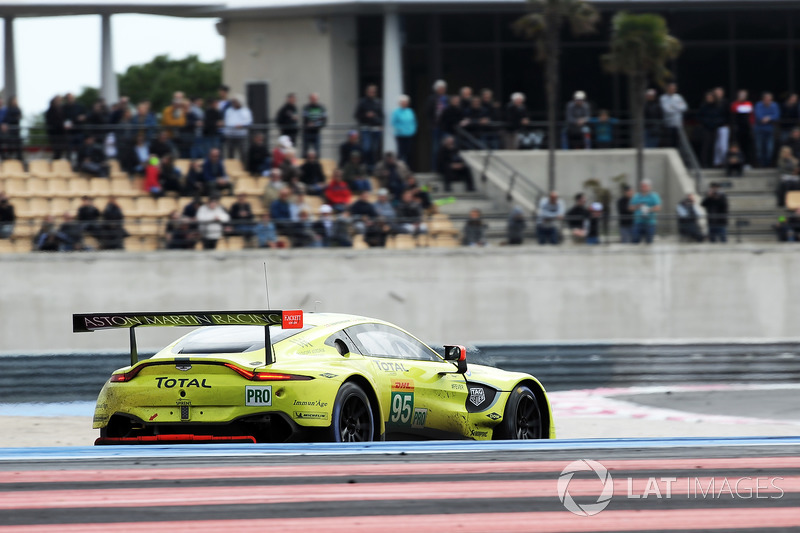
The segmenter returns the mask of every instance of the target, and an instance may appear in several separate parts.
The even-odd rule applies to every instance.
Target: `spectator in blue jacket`
[[[772,165],[774,153],[774,147],[775,125],[780,121],[780,107],[773,100],[773,94],[766,92],[762,95],[762,100],[755,105],[755,124],[754,128],[756,144],[756,151],[758,163],[761,167],[768,167]]]
[[[410,103],[410,98],[406,95],[401,95],[399,101],[399,107],[392,112],[391,119],[391,124],[394,130],[397,146],[397,153],[398,159],[408,164],[409,155],[411,154],[412,141],[417,131],[417,120],[414,111],[409,107]]]
[[[291,192],[288,187],[285,187],[280,190],[278,198],[271,203],[269,211],[270,215],[276,226],[279,232],[285,232],[290,228],[292,220],[291,219],[291,211],[290,198]]]
[[[218,195],[222,189],[227,189],[229,194],[233,195],[233,187],[231,179],[227,174],[218,148],[212,148],[209,152],[208,156],[203,165],[203,179],[205,184],[206,192],[209,196]]]

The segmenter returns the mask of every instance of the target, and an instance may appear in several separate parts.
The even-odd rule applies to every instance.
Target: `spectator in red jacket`
[[[337,169],[333,172],[331,181],[325,189],[325,197],[330,205],[338,212],[340,212],[344,210],[350,202],[351,198],[351,192],[347,184],[342,177],[342,173],[340,169]]]
[[[145,176],[143,186],[146,192],[156,198],[160,197],[163,193],[163,189],[160,180],[160,161],[155,155],[151,155],[150,159],[149,159],[145,168]]]
[[[745,163],[751,165],[754,163],[753,150],[753,140],[754,106],[748,98],[748,92],[745,90],[740,90],[737,94],[737,100],[731,105],[731,114],[733,118],[734,132],[736,142],[744,155]]]

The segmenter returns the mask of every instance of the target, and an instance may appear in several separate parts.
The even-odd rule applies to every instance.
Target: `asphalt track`
[[[187,531],[374,532],[492,532],[685,531],[712,530],[741,531],[800,531],[800,437],[747,438],[601,439],[541,441],[267,445],[219,445],[124,447],[0,448],[0,533],[15,532]],[[566,510],[559,497],[558,482],[564,468],[577,459],[595,460],[609,470],[605,485],[595,472],[576,472],[566,485],[569,496],[578,506],[597,503],[603,488],[614,490],[606,508],[593,516],[579,516]]]

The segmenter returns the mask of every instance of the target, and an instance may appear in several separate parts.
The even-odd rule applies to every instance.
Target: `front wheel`
[[[494,435],[496,439],[520,440],[525,439],[543,439],[543,426],[541,412],[534,394],[528,386],[518,385],[510,395],[505,408],[503,421],[495,429]]]
[[[365,392],[357,385],[353,383],[344,383],[338,392],[333,406],[332,423],[329,429],[329,440],[335,442],[365,442],[374,440],[374,421],[369,399]]]

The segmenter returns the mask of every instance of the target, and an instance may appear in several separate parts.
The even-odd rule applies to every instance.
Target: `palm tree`
[[[637,184],[643,179],[644,157],[643,153],[644,135],[644,118],[645,94],[649,77],[662,87],[671,75],[666,64],[680,55],[681,43],[669,33],[665,19],[658,14],[631,14],[623,11],[615,15],[612,22],[612,35],[610,45],[610,53],[603,56],[602,61],[607,70],[627,75],[629,80],[630,106],[631,115],[634,120],[634,145],[637,151],[636,158],[636,172]]]
[[[536,41],[538,59],[545,62],[545,79],[548,110],[548,190],[554,190],[556,178],[555,169],[555,152],[557,141],[557,115],[559,80],[560,32],[565,20],[570,24],[573,35],[579,35],[593,32],[600,15],[591,4],[582,0],[528,0],[530,12],[514,22],[513,27],[516,32],[528,39]]]

